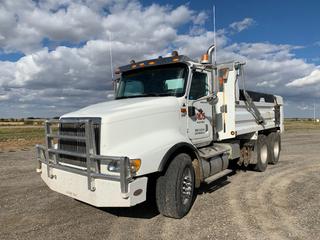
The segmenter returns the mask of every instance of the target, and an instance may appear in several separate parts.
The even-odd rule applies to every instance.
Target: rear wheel
[[[175,157],[169,165],[164,175],[159,177],[156,184],[156,200],[157,206],[159,211],[162,215],[174,218],[181,218],[186,215],[189,211],[193,203],[194,197],[195,175],[190,156],[184,153],[181,153]]]
[[[270,154],[269,163],[272,164],[277,164],[279,160],[281,148],[281,141],[280,134],[277,132],[273,132],[268,135],[267,139],[270,150]]]
[[[260,133],[256,142],[254,150],[254,154],[256,158],[257,162],[254,166],[254,170],[257,171],[261,172],[265,171],[268,165],[268,163],[270,160],[270,152],[268,144],[267,138],[265,135],[261,134]]]

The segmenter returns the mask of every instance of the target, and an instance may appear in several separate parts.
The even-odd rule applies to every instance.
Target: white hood
[[[178,99],[175,97],[144,97],[142,98],[131,98],[115,100],[100,103],[83,108],[77,111],[66,114],[61,117],[62,118],[94,117],[98,117],[102,118],[102,122],[111,122],[129,119],[139,117],[146,115],[157,114],[163,112],[177,111],[180,108]]]

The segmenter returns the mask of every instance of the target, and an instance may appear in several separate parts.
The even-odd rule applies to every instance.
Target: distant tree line
[[[285,118],[285,120],[290,121],[314,121],[314,119],[312,118]]]
[[[33,117],[28,117],[26,118],[0,118],[0,122],[19,122],[34,121],[40,121],[38,120],[42,121],[47,119],[49,118]],[[52,118],[54,119],[58,119],[61,117],[57,116],[55,117]]]
[[[44,121],[48,118],[31,117],[27,117],[29,118],[0,118],[0,122],[4,123],[5,126],[7,123],[11,125],[15,123],[17,123],[17,125],[43,125]],[[54,117],[54,119],[59,119],[59,117]]]

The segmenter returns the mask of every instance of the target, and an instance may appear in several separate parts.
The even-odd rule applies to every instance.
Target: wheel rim
[[[274,145],[274,150],[273,148],[275,158],[277,158],[279,154],[280,150],[279,141],[276,141]]]
[[[182,199],[181,197],[182,204],[184,204],[185,205],[189,203],[192,197],[193,187],[193,181],[191,171],[188,167],[184,169],[182,177],[181,190]]]
[[[268,156],[268,151],[267,146],[265,143],[260,150],[260,158],[262,163],[265,164],[267,162]]]

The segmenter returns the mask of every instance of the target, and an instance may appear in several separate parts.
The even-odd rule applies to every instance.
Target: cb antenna
[[[112,81],[113,83],[114,77],[113,68],[113,64],[112,49],[112,34],[110,31],[109,38],[109,46],[110,62],[110,66]]]
[[[216,56],[217,50],[216,35],[216,8],[214,4],[213,6],[213,20],[214,36],[214,47],[215,45],[214,54],[214,63],[216,66],[217,54]]]

